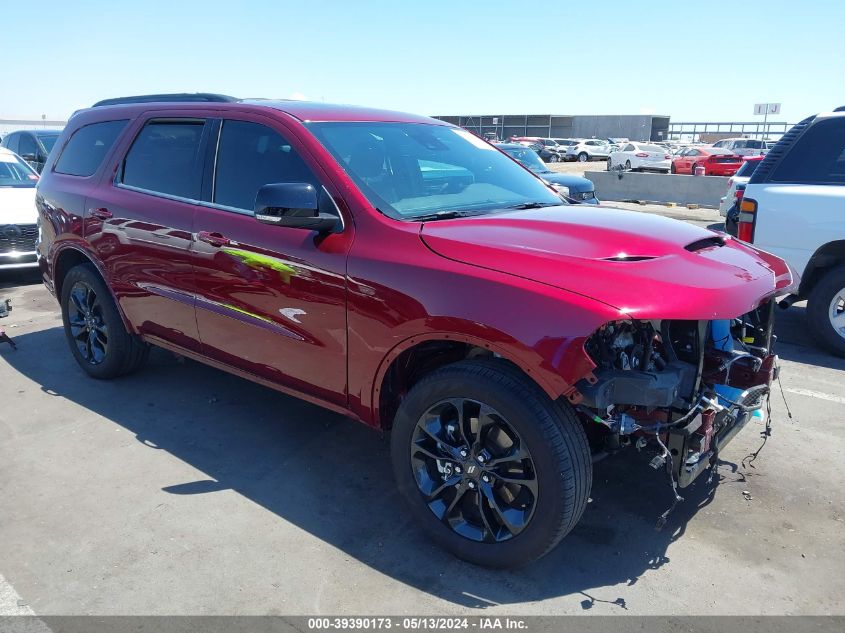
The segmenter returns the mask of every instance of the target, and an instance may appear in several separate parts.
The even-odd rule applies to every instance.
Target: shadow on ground
[[[0,350],[1,360],[39,385],[45,393],[66,398],[131,431],[149,450],[164,450],[206,474],[197,481],[180,482],[163,489],[173,495],[203,495],[229,488],[391,578],[457,604],[480,609],[490,605],[538,601],[565,595],[584,596],[580,606],[587,611],[600,601],[614,604],[620,613],[627,608],[625,589],[606,589],[611,585],[636,583],[644,573],[669,563],[667,547],[684,533],[686,522],[709,502],[717,483],[708,485],[704,477],[683,492],[687,500],[679,505],[662,532],[654,529],[656,519],[670,505],[671,495],[666,474],[649,469],[646,459],[632,450],[596,464],[592,499],[581,522],[556,550],[539,562],[517,571],[495,572],[464,564],[432,545],[412,522],[400,504],[390,471],[388,443],[377,433],[343,417],[197,363],[182,362],[166,352],[154,351],[149,366],[136,375],[109,382],[91,381],[72,361],[59,327],[19,336],[20,351]],[[725,466],[723,484],[739,478]]]

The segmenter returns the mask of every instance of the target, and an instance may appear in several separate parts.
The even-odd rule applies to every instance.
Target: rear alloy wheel
[[[577,158],[578,162],[587,162],[589,159],[589,155],[584,152],[580,152],[582,153],[579,153]]]
[[[556,163],[560,161],[560,159],[558,155],[556,154],[551,154],[550,159],[549,157],[549,162],[554,163]]]
[[[625,163],[625,170],[628,171],[632,171],[632,166],[630,160],[627,160]]]
[[[476,360],[456,363],[433,372],[414,385],[399,407],[392,430],[391,451],[398,488],[421,525],[434,540],[457,556],[474,563],[494,567],[512,567],[527,563],[549,552],[577,523],[586,505],[592,475],[590,455],[585,433],[568,404],[554,402],[515,369],[501,362]]]
[[[811,331],[818,341],[834,354],[845,356],[845,266],[840,266],[827,272],[815,286],[808,297],[807,313]]]
[[[134,335],[126,331],[123,322],[107,287],[94,267],[87,264],[73,267],[62,281],[61,306],[66,338],[76,361],[91,377],[104,379],[111,378],[135,371],[144,363],[148,355],[149,347]]]
[[[691,175],[696,175],[696,171],[697,169],[700,165],[698,164],[696,164],[692,166],[691,171]],[[705,176],[706,174],[706,170],[704,174]]]

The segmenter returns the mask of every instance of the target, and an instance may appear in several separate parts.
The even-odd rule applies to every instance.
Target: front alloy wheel
[[[488,543],[508,540],[523,531],[532,519],[536,505],[538,487],[533,460],[521,438],[500,413],[486,404],[468,398],[453,398],[436,404],[426,411],[416,424],[410,449],[412,469],[417,486],[431,512],[455,533],[470,540]]]
[[[391,433],[391,457],[398,488],[410,511],[430,537],[459,558],[489,567],[510,567],[522,565],[545,555],[574,527],[586,506],[592,479],[591,459],[585,433],[568,402],[552,401],[531,379],[507,362],[488,357],[453,363],[429,373],[414,384],[398,405]]]
[[[71,288],[67,307],[68,321],[72,338],[80,355],[85,362],[92,365],[98,365],[103,362],[108,351],[108,328],[103,317],[103,307],[94,289],[84,281],[78,281]]]

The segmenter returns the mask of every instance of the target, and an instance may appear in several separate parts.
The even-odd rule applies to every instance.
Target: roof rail
[[[237,98],[225,95],[210,93],[167,93],[163,94],[142,95],[107,99],[94,103],[92,107],[127,104],[142,103],[177,102],[234,102],[239,100]]]

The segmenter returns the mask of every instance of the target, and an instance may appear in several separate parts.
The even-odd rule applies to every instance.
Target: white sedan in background
[[[671,154],[663,147],[653,144],[634,142],[629,142],[611,153],[607,161],[607,170],[616,170],[639,171],[643,170],[658,171],[669,173],[671,165]]]
[[[36,242],[38,234],[35,200],[36,184],[39,178],[38,173],[18,156],[4,147],[0,147],[0,270],[36,267]]]

